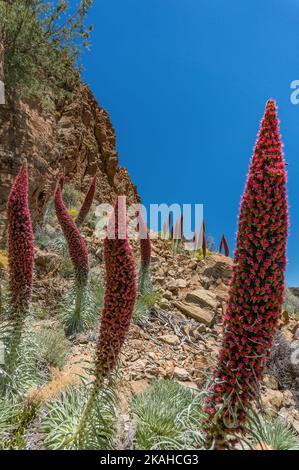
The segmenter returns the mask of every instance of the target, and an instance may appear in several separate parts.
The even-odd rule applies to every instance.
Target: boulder
[[[197,289],[197,290],[187,293],[185,299],[187,303],[193,303],[203,308],[207,308],[216,309],[218,305],[218,302],[214,293],[205,289]]]
[[[174,377],[178,379],[178,380],[185,381],[190,380],[190,376],[189,374],[184,368],[180,367],[175,367],[173,373]]]
[[[187,284],[187,281],[184,279],[178,279],[176,283],[178,288],[186,288]]]
[[[267,389],[265,393],[265,394],[262,395],[261,399],[262,403],[266,409],[272,406],[273,407],[277,409],[278,409],[282,406],[284,398],[284,396],[282,392],[278,390]]]
[[[214,254],[209,255],[204,259],[199,262],[197,270],[204,277],[211,278],[215,280],[221,279],[225,283],[227,283],[231,277],[232,272],[233,260],[230,258],[217,253],[212,253]]]
[[[167,334],[169,335],[164,335],[159,337],[159,339],[166,343],[170,345],[176,345],[180,343],[180,342],[179,338],[175,335]]]
[[[199,322],[205,324],[206,326],[210,326],[214,320],[215,314],[216,313],[211,310],[206,308],[203,308],[195,304],[189,304],[191,303],[176,301],[178,302],[174,302],[174,305],[182,312],[187,316],[193,318]]]

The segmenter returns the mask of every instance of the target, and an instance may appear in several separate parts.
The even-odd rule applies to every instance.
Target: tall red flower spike
[[[77,226],[81,226],[83,223],[86,217],[89,212],[93,202],[95,193],[96,191],[96,176],[94,176],[92,180],[88,191],[85,197],[85,199],[82,205],[78,215],[76,219],[76,222]]]
[[[151,259],[151,243],[150,236],[149,234],[147,225],[142,214],[141,210],[138,210],[138,224],[140,244],[141,264],[141,269],[145,270],[149,268],[150,263]]]
[[[180,240],[183,240],[183,233],[184,229],[183,231],[184,223],[184,217],[182,213],[180,221]]]
[[[171,239],[172,241],[174,234],[174,224],[172,219],[171,221],[171,213],[169,210],[168,219],[168,225],[169,235],[169,239]]]
[[[209,388],[210,393],[206,408],[215,426],[212,435],[219,437],[229,431],[241,431],[247,415],[246,410],[257,393],[257,386],[262,377],[265,364],[269,355],[278,319],[280,315],[284,289],[284,274],[286,263],[286,245],[288,226],[288,212],[286,190],[286,174],[275,101],[268,100],[251,163],[245,191],[242,198],[240,210],[234,268],[227,308],[224,318],[224,333],[220,352],[212,381]]]
[[[29,308],[32,292],[34,261],[34,246],[33,241],[34,239],[31,220],[28,203],[28,172],[27,165],[24,164],[16,178],[8,198],[7,210],[8,222],[8,246],[9,268],[9,280],[10,302],[13,312],[13,314],[18,312],[25,313]]]
[[[202,226],[202,245],[201,250],[202,248],[202,254],[204,258],[206,257],[207,249],[206,241],[205,230],[205,223],[203,219]]]
[[[141,264],[139,274],[138,285],[140,294],[143,294],[147,286],[150,279],[150,272],[151,250],[151,241],[147,225],[142,213],[141,209],[138,209],[137,213],[138,219],[138,233],[140,244]]]
[[[87,281],[89,268],[88,261],[88,252],[84,241],[77,226],[68,213],[63,201],[61,189],[62,178],[61,177],[56,187],[54,194],[54,206],[58,220],[68,244],[69,254],[73,264],[77,283],[86,283]]]
[[[60,185],[61,189],[62,192],[63,190],[65,180],[65,178],[64,174],[61,174],[61,175],[59,179],[58,184]]]
[[[101,320],[98,343],[97,344],[96,372],[97,376],[105,376],[115,368],[123,343],[128,332],[134,308],[137,293],[136,272],[136,268],[135,261],[132,249],[128,242],[126,230],[126,217],[125,196],[119,196],[115,205],[114,212],[108,224],[108,231],[106,239],[104,241],[104,252],[106,271],[106,286],[104,303],[104,307],[101,316]],[[118,235],[121,231],[124,236],[120,237]]]
[[[221,253],[222,249],[223,247],[224,249],[224,253],[227,258],[229,255],[229,249],[227,241],[225,236],[223,233],[219,247],[219,253]]]

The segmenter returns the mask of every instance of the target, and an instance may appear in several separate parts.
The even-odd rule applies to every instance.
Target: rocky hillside
[[[173,252],[171,242],[163,240],[154,240],[153,244],[152,263],[152,279],[154,290],[160,294],[158,300],[148,309],[144,318],[135,317],[121,355],[121,382],[119,386],[120,399],[118,412],[119,422],[118,448],[131,448],[134,424],[132,420],[130,406],[132,396],[140,394],[157,378],[172,379],[196,390],[202,390],[208,380],[220,346],[222,330],[222,314],[228,294],[232,263],[232,259],[216,253],[209,254],[204,260],[187,251]],[[268,372],[261,387],[261,406],[269,417],[283,416],[299,432],[298,390],[299,368],[291,362],[292,353],[298,346],[299,325],[297,319],[282,315],[271,359],[268,365]],[[57,317],[57,299],[62,298],[68,287],[59,257],[52,251],[37,250],[36,258],[37,266],[36,292],[41,311],[47,312],[46,317],[36,323],[56,331],[59,324]],[[96,330],[75,336],[71,342],[71,353],[65,366],[61,370],[52,368],[52,380],[38,391],[31,391],[42,400],[48,400],[72,383],[78,381],[78,376],[84,369],[85,361],[92,361],[97,337]],[[101,243],[94,236],[92,231],[85,226],[85,237],[92,255],[92,277],[99,279],[103,276],[104,264],[100,259]],[[138,259],[139,250],[136,244],[135,252]],[[39,444],[31,442],[31,446],[38,448]]]
[[[71,101],[60,104],[59,108],[52,111],[44,110],[36,103],[11,103],[0,107],[0,212],[2,219],[2,228],[5,215],[5,207],[10,187],[23,159],[27,159],[30,171],[30,200],[31,212],[34,222],[38,221],[43,214],[53,191],[59,173],[65,172],[66,180],[74,182],[79,189],[84,189],[91,175],[98,174],[98,185],[97,202],[111,202],[117,193],[125,193],[131,202],[138,199],[136,187],[132,183],[126,169],[118,166],[118,156],[116,150],[116,137],[108,113],[99,105],[86,85],[82,85]]]

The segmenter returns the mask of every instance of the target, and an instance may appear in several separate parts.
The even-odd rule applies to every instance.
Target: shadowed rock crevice
[[[299,345],[299,341],[288,342],[284,335],[281,331],[277,331],[273,345],[270,358],[267,365],[267,372],[276,378],[278,385],[281,390],[289,390],[292,392],[297,408],[299,408],[299,352],[296,354],[296,350],[299,351]]]

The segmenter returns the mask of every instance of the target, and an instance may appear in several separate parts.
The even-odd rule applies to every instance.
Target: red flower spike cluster
[[[172,232],[174,232],[173,221],[171,219],[171,212],[169,212],[168,217],[168,223],[169,239],[171,239],[172,241],[174,233]]]
[[[216,428],[221,436],[231,429],[234,416],[234,431],[241,431],[247,415],[246,410],[251,401],[256,397],[258,383],[261,379],[270,350],[278,319],[280,315],[284,289],[284,274],[286,263],[286,244],[288,225],[288,212],[286,192],[286,174],[275,101],[268,100],[251,164],[245,191],[241,202],[235,258],[235,263],[227,308],[224,318],[224,336],[212,382],[209,388],[210,395],[207,401],[206,410],[217,423]]]
[[[149,267],[151,258],[151,243],[149,235],[147,235],[147,238],[143,239],[140,240],[141,261],[141,269],[146,269]]]
[[[224,253],[227,258],[229,255],[229,249],[227,241],[225,236],[223,233],[219,247],[219,253],[221,253],[222,249],[223,247],[224,249]]]
[[[114,212],[108,224],[108,235],[104,241],[104,251],[106,271],[106,286],[104,303],[104,307],[102,312],[98,343],[97,345],[96,372],[97,376],[105,376],[116,367],[119,355],[130,325],[131,318],[133,313],[137,293],[136,272],[136,267],[133,252],[126,236],[126,228],[124,238],[118,238],[119,228],[122,224],[122,228],[126,227],[125,205],[124,198],[119,197],[115,205]]]
[[[182,213],[181,217],[180,224],[179,228],[180,226],[180,240],[183,240],[184,228],[184,218]]]
[[[89,269],[87,248],[78,228],[68,213],[62,198],[61,185],[64,182],[61,176],[54,193],[54,205],[57,217],[65,237],[67,241],[69,253],[71,259],[75,270],[76,279],[77,283],[86,283],[87,281]]]
[[[34,239],[31,220],[28,203],[28,171],[26,163],[21,169],[15,180],[9,195],[7,207],[8,225],[8,246],[9,268],[9,280],[10,304],[13,310],[13,313],[18,312],[24,313],[28,310],[31,298],[33,280],[34,258],[34,246],[33,241]]]
[[[149,267],[151,259],[151,243],[150,236],[148,230],[147,225],[140,210],[138,210],[138,226],[140,243],[141,265],[141,269],[146,271]]]
[[[65,180],[65,178],[64,174],[62,174],[59,179],[58,184],[60,185],[61,189],[62,192],[63,190]]]
[[[207,252],[206,238],[205,233],[205,223],[203,219],[202,226],[202,245],[201,250],[202,248],[202,254],[205,259]]]
[[[82,225],[86,217],[89,212],[93,202],[94,197],[96,190],[96,177],[95,175],[91,182],[89,189],[85,197],[85,199],[82,205],[78,215],[76,219],[76,223],[78,227],[79,226]]]

